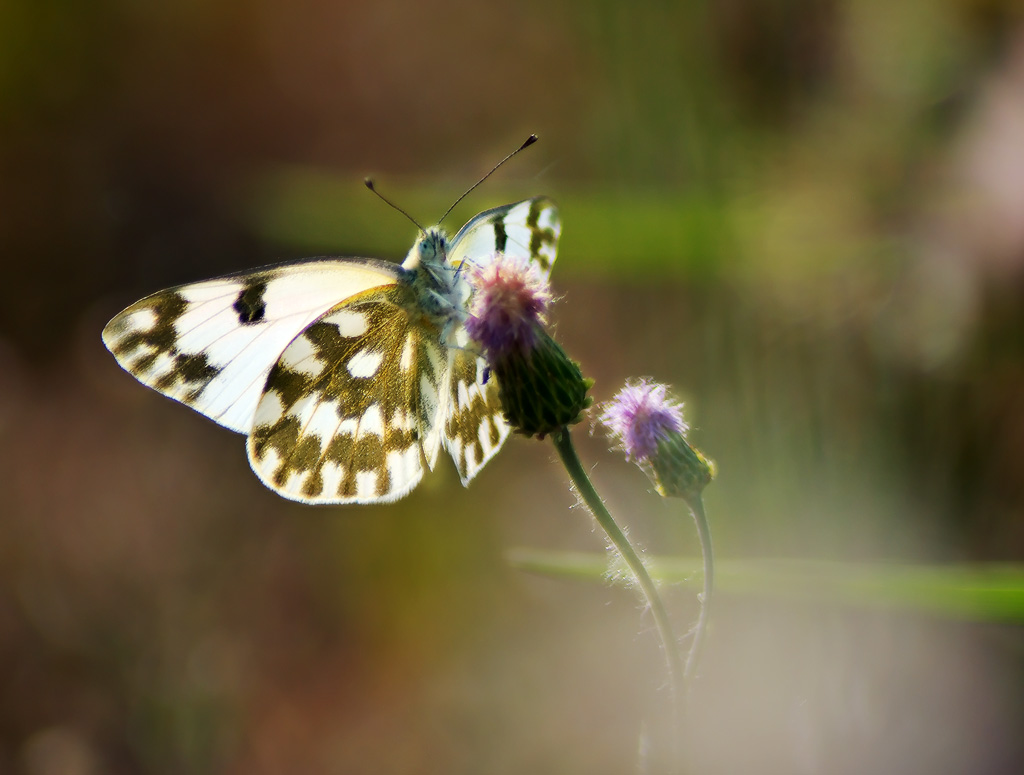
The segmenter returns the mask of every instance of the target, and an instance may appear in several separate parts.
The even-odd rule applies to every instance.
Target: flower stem
[[[703,561],[703,587],[700,612],[685,665],[684,677],[688,683],[692,680],[699,658],[702,645],[706,635],[707,623],[713,590],[714,578],[713,551],[710,531],[701,494],[686,499],[694,518],[700,542]]]
[[[679,684],[684,674],[676,640],[670,621],[659,593],[645,566],[622,530],[608,511],[584,469],[573,445],[568,427],[564,427],[552,435],[553,441],[572,482],[588,508],[632,573],[651,612],[661,641],[669,672],[673,719],[672,730],[673,761],[678,761],[676,744],[678,728],[680,693]]]

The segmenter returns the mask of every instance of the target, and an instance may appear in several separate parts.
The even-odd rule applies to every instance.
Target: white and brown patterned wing
[[[490,260],[497,253],[507,253],[533,259],[547,278],[555,261],[561,229],[561,222],[557,206],[552,200],[546,197],[537,197],[485,211],[468,221],[450,242],[448,257],[450,263],[458,267],[465,259],[476,264]]]
[[[485,360],[462,348],[452,348],[449,352],[449,378],[446,390],[446,413],[443,444],[454,460],[464,487],[499,450],[510,432],[502,414],[497,381],[490,373]]]
[[[409,493],[421,479],[425,465],[433,468],[441,442],[441,393],[448,357],[435,328],[418,313],[413,288],[401,283],[384,289],[372,290],[337,306],[297,336],[270,371],[248,442],[249,461],[262,482],[287,498],[309,503],[369,503],[393,501]]]
[[[301,331],[342,300],[371,288],[396,283],[398,266],[383,261],[353,258],[349,259],[314,259],[172,288],[142,299],[115,316],[103,330],[103,341],[122,367],[143,383],[205,415],[235,432],[248,433],[269,371],[286,347]]]

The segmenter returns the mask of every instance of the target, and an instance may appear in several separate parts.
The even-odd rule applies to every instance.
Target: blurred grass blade
[[[446,223],[451,230],[482,209],[542,193],[556,195],[564,223],[573,225],[562,235],[561,254],[587,257],[585,263],[567,262],[559,267],[559,277],[583,274],[591,278],[599,276],[636,282],[656,277],[660,283],[668,276],[689,277],[717,266],[723,252],[723,242],[731,232],[730,213],[725,204],[707,196],[652,190],[620,192],[571,191],[561,184],[556,191],[504,186],[498,179],[456,209]],[[264,170],[239,196],[243,220],[264,240],[292,248],[298,254],[310,252],[369,252],[397,259],[404,255],[415,232],[399,218],[390,216],[380,202],[365,191],[360,174],[332,174],[312,167],[284,166]],[[425,223],[433,223],[447,204],[444,194],[438,194],[438,182],[391,177],[384,181],[389,196]],[[448,190],[456,191],[462,183],[451,183]]]
[[[723,594],[833,603],[876,608],[900,609],[958,619],[984,621],[1024,622],[1024,564],[974,564],[920,565],[889,563],[851,563],[795,559],[750,559],[719,562],[715,582]],[[589,581],[604,581],[610,577],[607,555],[548,551],[520,548],[509,552],[507,557],[514,567],[536,574]],[[700,558],[657,558],[648,560],[651,574],[657,580],[700,588]]]

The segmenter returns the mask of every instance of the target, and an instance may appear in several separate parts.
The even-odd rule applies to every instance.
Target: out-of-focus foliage
[[[653,375],[683,395],[696,444],[718,462],[719,475],[705,493],[720,560],[781,556],[834,561],[1021,561],[1024,549],[1024,14],[1015,0],[471,3],[209,0],[56,2],[9,1],[0,6],[0,305],[0,773],[341,772],[633,772],[643,729],[657,739],[667,700],[656,642],[628,592],[536,579],[505,566],[504,551],[514,545],[581,551],[602,549],[545,446],[514,439],[468,491],[442,466],[409,498],[391,507],[307,510],[276,499],[247,471],[242,440],[132,382],[103,350],[98,333],[109,317],[145,292],[302,254],[358,253],[400,257],[416,236],[412,226],[361,189],[364,174],[422,221],[432,221],[483,172],[532,131],[542,140],[471,195],[445,223],[452,229],[486,206],[544,192],[560,201],[565,229],[555,274],[557,335],[606,399],[630,376]],[[686,745],[691,772],[1009,772],[1023,768],[1021,631],[734,593],[717,600],[703,677],[692,698]],[[580,444],[602,492],[645,548],[663,555],[696,552],[691,525],[650,493],[642,475],[606,452],[600,434]],[[685,586],[669,595],[682,632],[697,605]]]
[[[719,562],[714,570],[715,587],[719,594],[820,601],[830,604],[841,603],[853,607],[894,609],[966,620],[1024,622],[1024,568],[1018,564],[966,565],[904,565],[892,563],[857,564],[815,560],[745,560]],[[573,552],[556,552],[518,548],[508,552],[509,561],[517,568],[550,576],[591,581],[610,578],[619,581],[628,577],[620,562],[610,564],[604,555]],[[652,577],[664,582],[700,588],[702,562],[698,559],[660,558],[648,560]]]

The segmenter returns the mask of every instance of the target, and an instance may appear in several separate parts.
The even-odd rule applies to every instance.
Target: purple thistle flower
[[[598,419],[609,431],[630,460],[638,463],[651,461],[657,453],[659,443],[675,435],[684,435],[688,429],[682,414],[682,405],[668,398],[666,386],[646,379],[627,383],[606,406]]]
[[[498,385],[500,403],[505,420],[512,429],[526,436],[542,438],[581,420],[583,412],[592,402],[586,394],[593,382],[583,377],[578,364],[572,361],[545,329],[547,312],[552,300],[547,278],[531,259],[510,254],[497,254],[486,264],[468,267],[467,278],[473,292],[465,328],[480,349]]]
[[[498,358],[517,350],[523,354],[536,346],[552,297],[548,282],[535,264],[526,258],[508,254],[499,254],[481,266],[472,265],[468,272],[468,280],[474,290],[466,327],[469,334],[482,348],[489,358]]]

